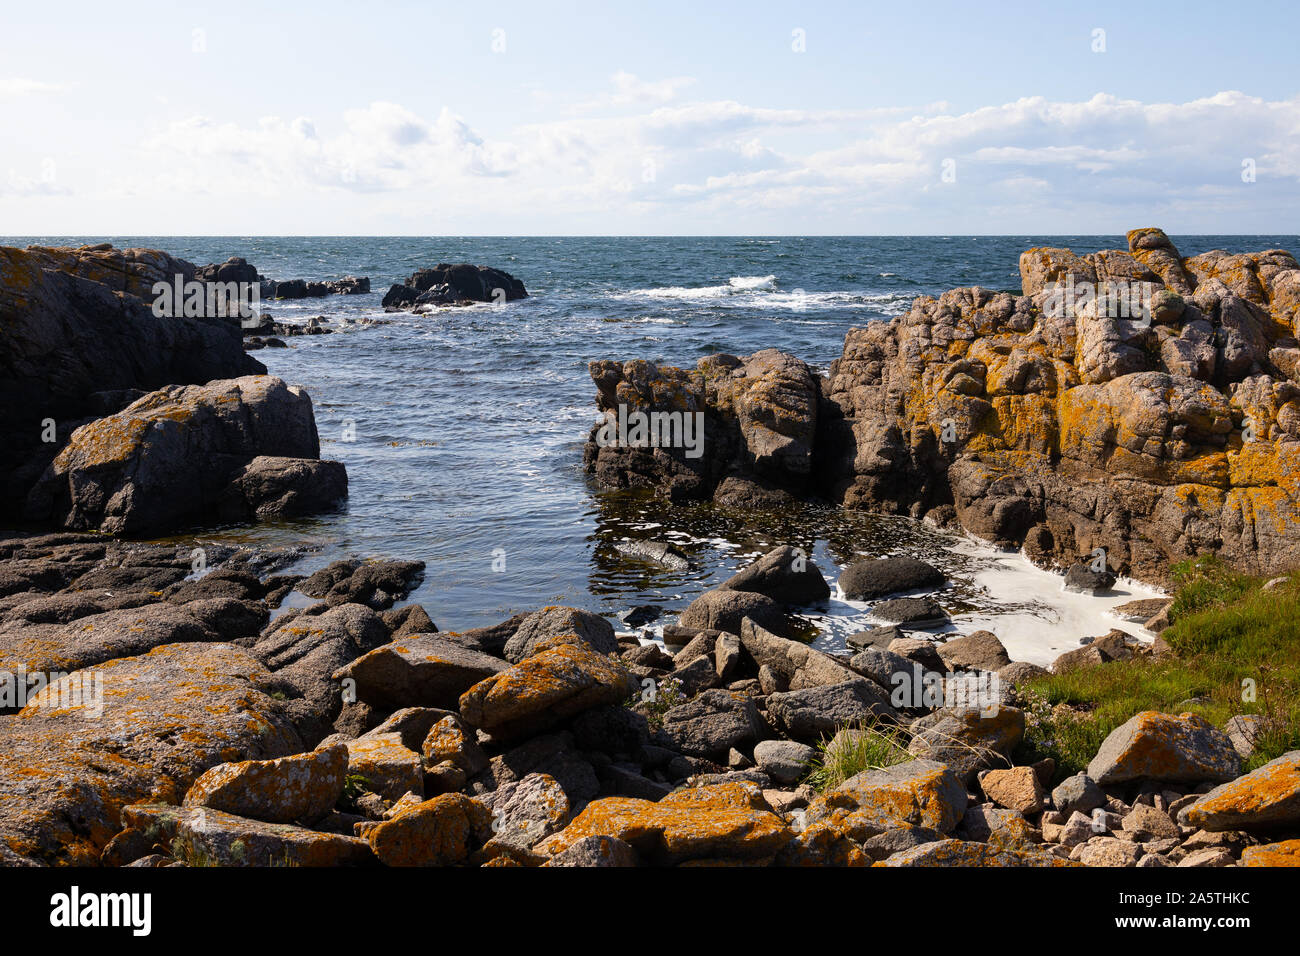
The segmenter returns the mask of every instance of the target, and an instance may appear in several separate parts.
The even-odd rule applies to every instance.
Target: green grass
[[[1059,777],[1084,769],[1107,735],[1139,711],[1194,712],[1219,727],[1236,714],[1259,714],[1267,721],[1257,752],[1247,763],[1247,770],[1300,746],[1300,581],[1293,579],[1275,589],[1263,591],[1264,580],[1237,573],[1213,558],[1205,557],[1174,565],[1175,599],[1170,611],[1171,625],[1160,635],[1173,650],[1172,656],[1111,663],[1030,681],[1022,690],[1029,700],[1025,758],[1051,756],[1057,760]]]
[[[845,734],[838,745],[831,747],[833,740],[823,739],[817,746],[817,755],[810,765],[810,772],[806,781],[820,792],[828,790],[864,771],[872,769],[881,769],[912,759],[907,750],[907,742],[901,730],[883,725],[869,726],[864,724],[856,728],[861,734]]]

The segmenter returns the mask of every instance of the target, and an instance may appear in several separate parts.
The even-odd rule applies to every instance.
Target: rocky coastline
[[[1278,716],[1246,707],[1218,725],[1189,708],[1135,706],[1068,767],[1047,725],[1065,718],[1041,697],[1047,682],[1110,668],[1144,667],[1192,653],[1178,628],[1196,610],[1183,597],[1127,610],[1157,636],[1099,635],[1046,670],[1012,660],[995,634],[933,635],[943,574],[916,559],[880,556],[831,574],[840,593],[871,602],[888,625],[853,636],[845,653],[823,654],[798,639],[797,614],[831,594],[829,577],[798,549],[779,546],[691,604],[655,643],[579,607],[542,607],[476,631],[443,630],[410,595],[425,565],[405,559],[340,560],[308,575],[289,571],[303,553],[145,540],[209,525],[317,513],[347,495],[344,466],[322,459],[310,397],[246,355],[250,331],[228,320],[155,316],[147,296],[157,280],[264,281],[243,259],[199,268],[154,250],[0,249],[0,380],[5,390],[0,436],[14,451],[1,523],[23,529],[0,537],[0,715],[12,768],[0,778],[0,863],[16,866],[1048,866],[1197,867],[1300,865],[1300,749],[1279,750]],[[816,499],[957,526],[1067,573],[1067,587],[1104,591],[1121,574],[1176,586],[1175,564],[1212,554],[1236,574],[1272,578],[1251,592],[1294,600],[1300,428],[1300,268],[1286,252],[1182,258],[1159,229],[1130,232],[1128,251],[1076,256],[1067,250],[1033,249],[1021,256],[1022,294],[965,288],[917,301],[904,317],[851,330],[827,376],[773,348],[749,356],[711,355],[689,371],[636,360],[591,362],[601,412],[701,416],[701,445],[609,443],[593,428],[583,463],[600,485],[755,509]],[[525,298],[523,283],[490,267],[438,265],[389,290],[383,307],[414,310]],[[1146,321],[1109,315],[1094,303],[1055,314],[1059,288],[1122,282],[1148,286]]]

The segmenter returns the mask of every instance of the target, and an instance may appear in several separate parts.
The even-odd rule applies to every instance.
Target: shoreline
[[[246,336],[223,322],[151,314],[145,290],[159,270],[262,278],[242,259],[198,268],[153,250],[0,250],[0,303],[37,329],[92,327],[110,304],[127,313],[126,339],[70,381],[30,380],[51,405],[54,438],[32,446],[28,419],[44,405],[13,411],[33,457],[8,476],[29,516],[101,533],[58,532],[0,540],[0,673],[48,676],[48,686],[1,713],[21,773],[0,786],[0,852],[5,862],[86,865],[675,865],[709,860],[755,865],[1236,866],[1299,856],[1294,730],[1269,702],[1225,699],[1221,674],[1210,694],[1148,703],[1107,683],[1125,673],[1153,694],[1171,666],[1212,670],[1188,629],[1203,606],[1172,607],[1194,586],[1213,587],[1224,607],[1290,608],[1295,581],[1262,582],[1295,548],[1277,532],[1300,503],[1285,496],[1297,438],[1288,370],[1300,371],[1300,345],[1280,333],[1290,255],[1181,257],[1159,229],[1130,232],[1129,250],[1083,259],[1066,250],[1029,250],[1021,259],[1024,295],[966,288],[916,300],[907,315],[851,331],[826,376],[778,349],[704,356],[693,370],[636,360],[590,362],[599,408],[699,415],[699,450],[602,442],[594,428],[582,464],[599,489],[642,489],[673,510],[692,502],[782,518],[725,581],[678,550],[661,523],[632,550],[640,561],[703,572],[708,583],[649,644],[580,606],[531,606],[483,628],[441,630],[435,594],[413,600],[427,566],[400,555],[337,559],[298,575],[306,551],[127,541],[216,521],[274,521],[326,512],[349,493],[345,465],[324,459],[311,398],[244,353]],[[1051,315],[1040,307],[1053,281],[1118,267],[1164,282],[1153,325],[1124,327],[1106,316]],[[440,264],[390,288],[384,302],[415,314],[526,294],[520,281],[488,266]],[[804,507],[872,523],[876,510],[918,524],[901,535],[882,518],[862,541],[798,528]],[[845,628],[842,647],[807,640],[806,618],[840,606],[864,613],[823,615]],[[924,524],[969,579],[907,553]],[[171,336],[141,381],[112,378],[154,335]],[[1087,632],[1042,649],[1028,635],[1064,618]],[[1117,628],[1094,608],[1136,604],[1147,625]],[[1176,596],[1122,581],[1133,573],[1179,580]],[[627,515],[611,512],[595,546],[618,546]],[[1209,540],[1225,565],[1184,565]],[[1250,803],[1281,779],[1278,801]],[[93,674],[94,708],[76,697]]]

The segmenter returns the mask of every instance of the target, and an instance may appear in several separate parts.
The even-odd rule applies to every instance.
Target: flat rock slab
[[[255,820],[204,807],[178,807],[167,805],[141,805],[127,808],[122,816],[129,824],[156,839],[167,840],[174,857],[192,866],[216,865],[229,866],[295,866],[326,867],[367,865],[376,862],[370,847],[364,839],[334,833],[320,832],[293,825]]]
[[[895,854],[874,865],[888,867],[918,867],[922,866],[965,867],[971,866],[984,867],[992,866],[1007,867],[1065,867],[1082,865],[1059,857],[1045,849],[1007,849],[991,844],[951,839],[928,843]]]
[[[96,717],[84,706],[68,705],[75,675],[45,689],[16,716],[5,718],[7,772],[0,776],[0,838],[14,853],[50,862],[95,863],[103,846],[119,831],[122,806],[151,798],[179,801],[196,777],[221,762],[282,757],[303,751],[303,745],[282,704],[267,694],[271,674],[239,647],[224,643],[164,645],[142,656],[108,662],[96,668],[103,694],[101,715]]]
[[[378,647],[337,671],[334,679],[354,679],[357,699],[383,709],[392,709],[416,706],[456,709],[461,695],[482,680],[505,671],[509,666],[506,662],[434,635],[418,635]]]
[[[1300,751],[1291,751],[1247,774],[1218,787],[1180,812],[1179,819],[1184,824],[1214,831],[1245,829],[1274,826],[1293,826],[1300,822]]]

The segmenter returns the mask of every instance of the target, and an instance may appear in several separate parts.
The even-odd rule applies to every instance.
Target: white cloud
[[[681,77],[651,82],[620,72],[602,102],[609,115],[548,107],[551,118],[490,137],[446,107],[430,118],[392,102],[377,102],[330,117],[261,120],[242,124],[199,117],[174,122],[145,139],[129,170],[118,170],[119,193],[145,199],[154,195],[254,196],[285,208],[335,195],[341,217],[355,203],[382,194],[412,215],[437,212],[438,222],[470,227],[487,213],[509,224],[512,212],[554,224],[603,222],[615,233],[628,216],[639,223],[659,218],[683,231],[781,231],[783,221],[810,231],[872,231],[875,213],[895,217],[894,231],[1023,231],[1034,215],[1056,217],[1032,226],[1038,231],[1078,232],[1105,223],[1115,232],[1149,211],[1207,218],[1218,230],[1241,231],[1234,217],[1280,211],[1300,212],[1294,186],[1300,171],[1300,99],[1269,101],[1232,91],[1185,103],[1146,103],[1100,94],[1082,102],[1058,102],[1036,96],[956,114],[943,102],[916,108],[833,110],[774,109],[727,100],[675,102],[691,81]],[[1257,162],[1259,183],[1244,185],[1239,175],[1244,157]],[[957,181],[941,179],[948,159]]]
[[[66,88],[62,85],[25,78],[6,78],[0,77],[0,98],[14,98],[33,95],[48,94],[63,92]]]

